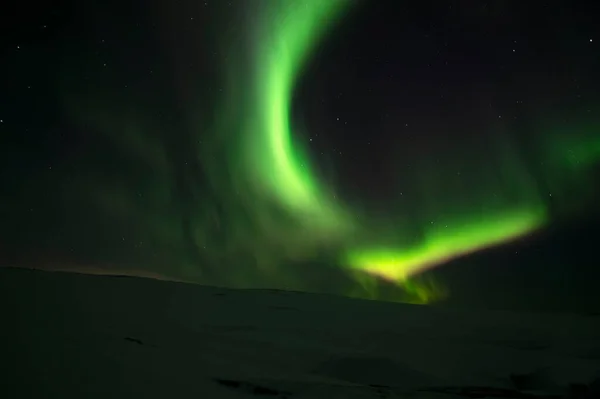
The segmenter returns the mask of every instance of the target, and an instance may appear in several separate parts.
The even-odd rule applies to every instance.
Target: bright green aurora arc
[[[293,133],[290,124],[290,108],[295,79],[318,39],[342,14],[350,3],[346,1],[308,1],[276,2],[261,21],[256,47],[255,86],[257,101],[249,106],[250,116],[244,130],[247,140],[242,147],[246,154],[247,166],[254,180],[307,229],[320,237],[342,237],[351,243],[364,227],[332,195],[322,189],[309,169],[308,163],[293,143]],[[534,196],[532,202],[501,210],[484,216],[470,215],[449,218],[428,230],[420,242],[410,247],[388,243],[378,246],[364,245],[350,246],[342,253],[341,264],[400,282],[430,266],[438,264],[451,258],[511,239],[530,232],[543,224],[545,216],[542,203]]]
[[[415,166],[411,190],[418,199],[418,212],[410,211],[400,202],[382,210],[361,209],[344,201],[311,164],[310,153],[301,144],[291,114],[295,86],[321,39],[361,3],[342,0],[311,0],[257,1],[244,17],[243,36],[231,38],[224,66],[227,78],[208,137],[203,133],[201,146],[194,149],[211,186],[212,197],[203,196],[187,217],[195,246],[202,251],[204,259],[224,270],[228,268],[226,283],[235,286],[249,285],[249,281],[270,281],[281,287],[300,287],[294,281],[302,273],[282,266],[292,262],[308,262],[325,257],[333,259],[362,289],[350,295],[378,298],[374,281],[381,278],[401,286],[413,302],[426,303],[440,298],[446,292],[431,285],[421,285],[416,277],[426,270],[463,255],[525,236],[546,226],[556,215],[570,212],[585,195],[588,184],[585,171],[600,157],[598,135],[589,134],[596,126],[586,126],[580,135],[565,135],[550,122],[556,132],[537,143],[545,167],[541,176],[533,173],[511,143],[500,139],[488,146],[489,152],[462,158],[449,150],[432,148],[430,156],[453,167],[444,168],[422,157]],[[118,140],[143,152],[158,173],[148,185],[146,201],[154,200],[160,212],[148,211],[142,218],[155,242],[179,242],[184,240],[176,223],[159,221],[160,217],[176,219],[167,199],[171,181],[165,146],[151,137],[151,129],[133,128],[122,134],[106,122],[106,115],[99,116],[99,106],[82,107],[80,102],[70,100],[68,105],[77,117],[86,114]],[[108,197],[106,208],[123,210],[123,215],[132,213],[113,189],[111,195],[94,195],[95,199]],[[460,181],[443,170],[464,170]],[[246,263],[255,265],[247,268],[235,265]]]
[[[322,239],[332,238],[346,240],[347,244],[339,260],[343,266],[364,271],[400,283],[426,269],[458,256],[520,237],[542,227],[548,219],[543,193],[536,192],[529,176],[516,166],[502,173],[512,174],[505,183],[512,185],[511,190],[503,190],[499,187],[492,191],[495,198],[485,198],[485,193],[473,188],[472,196],[486,205],[478,213],[472,210],[437,213],[434,222],[427,229],[419,242],[406,246],[402,242],[362,243],[356,237],[371,237],[379,234],[365,231],[368,227],[364,225],[330,193],[323,189],[309,168],[309,160],[298,150],[290,120],[290,112],[295,80],[317,42],[347,10],[350,1],[301,0],[269,3],[269,8],[257,26],[254,47],[255,55],[254,86],[256,101],[248,105],[249,116],[244,129],[247,141],[242,146],[247,161],[245,165],[256,183],[295,218],[303,228]],[[496,192],[518,192],[514,198],[498,199]],[[518,165],[518,160],[512,159],[505,152],[503,161]]]

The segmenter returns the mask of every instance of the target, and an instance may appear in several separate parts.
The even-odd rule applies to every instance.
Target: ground
[[[593,398],[589,383],[600,376],[600,316],[588,314],[538,314],[407,305],[274,290],[236,290],[132,277],[102,276],[5,268],[0,270],[0,311],[3,316],[0,345],[0,397],[7,398],[228,398],[424,398],[495,397],[515,398],[552,397]]]

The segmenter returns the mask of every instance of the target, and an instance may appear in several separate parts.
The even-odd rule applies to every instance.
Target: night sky
[[[595,4],[583,1],[340,1],[336,0],[142,1],[85,1],[29,6],[2,15],[0,117],[0,262],[5,265],[136,274],[239,287],[265,287],[325,292],[376,299],[544,310],[599,311],[597,252],[600,190],[600,34]]]

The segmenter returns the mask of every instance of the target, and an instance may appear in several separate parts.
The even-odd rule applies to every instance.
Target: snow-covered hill
[[[600,375],[600,317],[595,315],[537,314],[474,311],[397,304],[273,290],[234,290],[132,277],[116,277],[0,268],[0,310],[2,314],[0,349],[0,398],[244,398],[416,398],[502,397],[511,398],[550,397],[594,397],[597,387],[589,384]]]

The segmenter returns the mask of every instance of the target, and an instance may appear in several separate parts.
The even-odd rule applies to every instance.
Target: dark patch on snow
[[[479,399],[488,398],[524,399],[559,399],[564,398],[560,395],[549,395],[543,394],[539,395],[521,392],[516,390],[492,387],[476,386],[466,386],[464,387],[437,387],[422,389],[418,391],[423,392],[439,393],[459,396],[467,398]]]
[[[595,379],[589,384],[570,384],[567,390],[562,394],[556,394],[544,393],[543,389],[547,384],[545,380],[545,376],[543,372],[538,371],[532,373],[517,375],[513,374],[509,377],[516,389],[509,389],[493,387],[475,386],[451,387],[437,387],[420,389],[419,392],[430,392],[447,394],[476,399],[482,398],[530,399],[600,399],[600,378]]]
[[[156,346],[156,345],[145,342],[140,339],[128,336],[123,339],[126,341],[140,346],[151,347],[155,348]]]
[[[236,390],[253,395],[260,396],[266,396],[275,397],[283,399],[287,399],[291,395],[289,392],[281,391],[267,387],[262,386],[247,382],[236,380],[214,378],[213,380],[218,384],[225,387]]]
[[[391,397],[392,393],[393,393],[391,387],[384,385],[373,384],[369,384],[369,388],[370,386],[375,392],[378,398],[382,398],[383,399]]]
[[[131,337],[125,337],[124,339],[129,342],[131,342],[140,345],[145,345],[143,341],[139,339]]]

